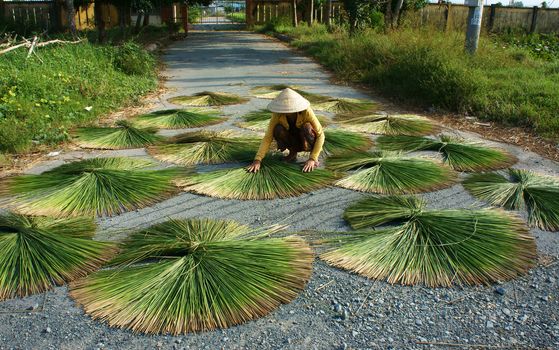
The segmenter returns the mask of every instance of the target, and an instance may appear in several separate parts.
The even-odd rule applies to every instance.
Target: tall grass
[[[422,106],[432,106],[454,112],[473,114],[483,119],[495,121],[509,125],[530,127],[543,136],[554,139],[559,139],[559,60],[536,60],[527,50],[519,47],[504,47],[489,39],[482,38],[479,51],[474,57],[464,53],[464,38],[462,33],[443,33],[428,29],[401,30],[382,35],[374,31],[365,31],[350,37],[345,31],[329,31],[323,26],[300,26],[296,28],[269,25],[262,30],[278,30],[293,37],[292,45],[304,50],[333,71],[343,80],[368,84],[387,96],[402,98]]]
[[[39,49],[36,55],[26,59],[26,50],[18,50],[2,55],[0,62],[0,152],[20,152],[29,150],[33,144],[53,144],[68,139],[68,129],[96,120],[100,115],[109,111],[137,101],[145,93],[156,87],[155,70],[155,59],[136,44],[128,43],[119,47],[93,45],[87,41],[76,45],[49,46]]]

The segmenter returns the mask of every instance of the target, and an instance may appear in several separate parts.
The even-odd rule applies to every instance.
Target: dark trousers
[[[316,139],[316,132],[310,123],[304,123],[301,128],[292,127],[288,130],[283,125],[279,124],[275,126],[273,136],[277,143],[279,151],[283,151],[287,149],[291,152],[297,152],[310,151],[313,149]]]

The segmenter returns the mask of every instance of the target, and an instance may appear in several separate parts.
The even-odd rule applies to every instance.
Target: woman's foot
[[[283,158],[283,161],[288,162],[294,162],[296,160],[297,156],[297,152],[289,151],[289,154]]]

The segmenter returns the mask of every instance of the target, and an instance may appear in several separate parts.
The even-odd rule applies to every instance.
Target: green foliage
[[[417,115],[398,114],[388,115],[366,112],[364,113],[351,113],[339,114],[335,116],[335,120],[340,121],[343,127],[348,130],[385,135],[426,135],[432,133],[437,130],[437,126],[428,119]]]
[[[369,197],[350,207],[346,213],[346,218],[350,218],[350,223],[355,227],[398,222],[399,226],[373,230],[356,231],[344,233],[344,237],[332,241],[335,246],[320,257],[333,265],[376,279],[385,279],[390,283],[399,283],[407,285],[424,284],[431,287],[448,287],[454,284],[466,284],[470,285],[487,284],[511,279],[525,273],[530,267],[534,266],[537,255],[535,241],[526,227],[519,218],[500,210],[427,210],[423,201],[411,198],[391,197]]]
[[[199,132],[192,132],[179,135],[172,138],[168,144],[151,148],[148,150],[156,159],[181,165],[211,164],[215,164],[227,162],[236,162],[247,161],[253,159],[260,143],[259,139],[252,137],[248,137],[236,136],[229,132],[222,132],[203,131]]]
[[[113,60],[115,67],[128,75],[149,76],[153,76],[156,63],[155,59],[152,55],[137,44],[133,42],[127,42],[117,47],[116,47]]]
[[[551,61],[559,59],[559,36],[555,33],[545,34],[547,33],[524,33],[509,31],[494,36],[495,45],[503,45],[529,52],[532,56]]]
[[[287,33],[294,38],[291,44],[304,50],[336,73],[338,78],[353,82],[364,83],[389,96],[427,107],[432,106],[455,112],[467,112],[483,119],[496,121],[507,125],[528,126],[543,136],[555,139],[559,138],[559,120],[555,114],[559,108],[559,71],[557,61],[534,60],[525,48],[504,48],[500,45],[494,45],[492,41],[482,37],[479,51],[473,56],[465,54],[463,33],[443,33],[429,29],[391,31],[387,34],[368,31],[359,32],[351,37],[344,31],[328,32],[325,26],[316,25],[311,27],[284,28],[283,32]],[[519,54],[527,57],[518,61]]]
[[[456,180],[456,174],[449,168],[426,159],[405,157],[397,153],[381,152],[352,152],[339,154],[328,158],[326,164],[328,168],[338,171],[354,171],[349,175],[343,178],[335,184],[341,187],[366,192],[388,194],[400,194],[424,192],[438,190],[452,185]]]
[[[162,138],[156,135],[157,130],[152,128],[139,129],[133,126],[126,120],[118,120],[115,128],[106,127],[102,128],[98,127],[80,128],[75,131],[74,136],[74,141],[80,146],[85,148],[108,149],[116,149],[139,148],[158,143]]]
[[[458,138],[454,138],[443,134],[439,139],[435,139],[409,136],[382,136],[377,139],[379,145],[383,150],[398,151],[412,151],[427,150],[440,152],[443,156],[445,163],[456,170],[469,172],[493,170],[505,168],[515,163],[517,159],[507,152],[503,150],[485,147],[479,143],[469,142]]]
[[[301,239],[293,236],[282,238],[263,238],[265,231],[255,237],[252,230],[235,222],[204,219],[171,220],[132,234],[123,246],[123,252],[114,263],[118,264],[114,270],[100,271],[72,285],[71,295],[94,318],[106,321],[109,325],[144,333],[179,334],[224,328],[264,316],[282,304],[292,301],[302,289],[310,276],[313,257],[309,246]]]
[[[142,95],[156,87],[154,59],[144,61],[150,66],[143,65],[144,75],[129,75],[116,67],[116,59],[119,48],[104,46],[97,46],[85,42],[73,45],[50,45],[36,51],[40,58],[33,56],[26,60],[26,50],[16,50],[2,56],[0,60],[0,133],[0,152],[23,152],[29,150],[33,143],[44,144],[54,144],[69,139],[68,130],[72,128],[95,120],[101,115],[111,110],[136,102]]]
[[[168,101],[171,103],[187,106],[207,107],[210,106],[219,106],[237,104],[246,103],[248,99],[234,94],[219,92],[204,91],[188,96],[179,96],[171,98]]]
[[[172,109],[162,110],[138,116],[134,121],[136,124],[147,127],[152,127],[174,129],[199,127],[217,124],[226,120],[223,118],[219,117],[219,112],[217,111],[205,109],[192,108],[187,110],[179,109]]]
[[[185,190],[219,198],[248,200],[285,198],[297,196],[327,186],[335,180],[335,175],[325,169],[317,169],[309,173],[303,173],[299,165],[283,163],[278,157],[268,156],[262,162],[261,169],[256,173],[250,173],[244,168],[226,169],[203,173],[192,176],[178,182],[178,186],[183,186]]]
[[[96,226],[91,218],[56,219],[45,217],[34,217],[11,213],[1,213],[0,218],[0,300],[16,297],[21,297],[46,291],[53,287],[86,275],[101,266],[115,251],[115,247],[111,244],[92,240]]]
[[[160,170],[149,170],[143,169],[153,164],[147,161],[128,158],[95,158],[82,161],[69,163],[43,173],[39,175],[24,175],[8,178],[0,184],[0,196],[14,195],[15,199],[11,202],[20,206],[19,210],[28,214],[41,215],[69,216],[90,215],[113,215],[140,208],[150,205],[167,197],[176,189],[171,180],[184,173],[183,169],[171,168]]]
[[[559,231],[559,178],[541,175],[525,170],[513,169],[509,169],[508,178],[496,173],[480,174],[474,174],[464,181],[464,187],[474,196],[493,205],[515,210],[524,209],[528,211],[528,222],[530,226],[539,228],[544,230]]]

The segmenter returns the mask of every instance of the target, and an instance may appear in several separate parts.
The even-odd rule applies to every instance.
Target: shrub
[[[155,60],[152,55],[137,44],[132,42],[127,42],[116,48],[113,62],[116,68],[129,75],[134,75],[153,76],[153,68],[155,65]]]

